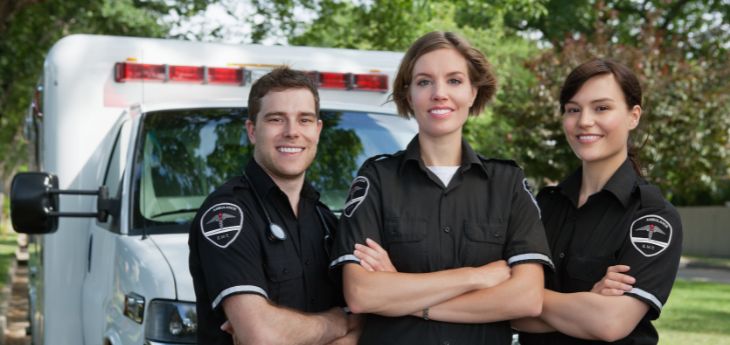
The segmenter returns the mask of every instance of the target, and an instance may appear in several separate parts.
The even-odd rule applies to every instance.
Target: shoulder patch
[[[353,181],[351,185],[347,200],[344,207],[343,214],[348,217],[351,217],[352,215],[365,198],[367,195],[369,188],[369,181],[366,177],[362,176],[357,176]]]
[[[240,207],[231,203],[219,203],[210,207],[203,215],[200,219],[200,228],[203,235],[208,241],[221,248],[225,248],[233,242],[241,232],[243,225],[244,215]]]
[[[482,163],[495,162],[509,165],[520,168],[519,167],[519,165],[513,160],[506,159],[488,158],[479,154],[478,155],[478,156],[482,162]]]
[[[645,215],[633,221],[630,227],[630,239],[634,248],[646,257],[656,256],[668,248],[671,242],[672,236],[672,226],[667,220],[660,216],[656,215]]]

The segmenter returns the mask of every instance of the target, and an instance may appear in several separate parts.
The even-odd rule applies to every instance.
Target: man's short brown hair
[[[453,49],[464,57],[467,63],[469,78],[472,85],[477,88],[477,95],[469,111],[469,115],[478,115],[494,95],[497,87],[497,81],[491,66],[482,53],[477,49],[472,47],[468,41],[452,32],[445,32],[438,31],[425,34],[413,43],[404,56],[394,81],[392,98],[396,105],[400,116],[409,117],[414,115],[413,110],[408,101],[408,92],[413,75],[413,69],[418,59],[426,54],[439,49]]]
[[[249,118],[255,125],[257,116],[261,108],[261,100],[270,92],[276,92],[291,89],[307,89],[312,93],[315,103],[315,114],[319,118],[319,96],[318,91],[314,83],[305,72],[294,70],[286,66],[282,66],[275,69],[255,81],[250,90],[248,101],[248,114]]]

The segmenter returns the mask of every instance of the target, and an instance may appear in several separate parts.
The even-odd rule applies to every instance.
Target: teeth
[[[450,112],[452,110],[448,109],[432,109],[434,110],[430,110],[430,113],[438,115],[442,115]]]
[[[579,135],[578,138],[580,140],[596,140],[600,138],[600,136],[598,135]]]
[[[302,148],[288,147],[279,147],[278,150],[279,152],[286,153],[298,153],[304,150]]]

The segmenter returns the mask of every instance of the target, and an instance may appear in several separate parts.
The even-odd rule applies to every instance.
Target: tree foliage
[[[405,50],[415,38],[430,30],[446,30],[460,32],[488,56],[499,76],[500,87],[493,105],[483,116],[471,119],[466,128],[466,136],[477,150],[491,156],[513,157],[540,183],[559,181],[579,164],[563,137],[557,97],[562,81],[575,66],[593,57],[609,57],[629,65],[640,77],[645,92],[643,126],[635,135],[636,144],[642,147],[640,155],[650,179],[660,185],[674,203],[695,204],[719,202],[724,197],[722,188],[727,189],[730,121],[727,51],[730,47],[730,3],[724,0],[577,0],[504,0],[487,2],[475,0],[437,1],[410,0],[360,2],[329,0],[258,0],[253,2],[263,19],[253,24],[261,40],[270,32],[284,33],[292,44],[369,49]],[[310,23],[293,19],[298,7],[316,15]],[[538,42],[525,37],[539,37]]]
[[[19,164],[24,163],[26,154],[22,134],[24,116],[30,103],[34,88],[42,70],[44,55],[56,41],[64,36],[76,33],[89,33],[155,37],[164,37],[168,31],[167,25],[160,21],[161,16],[173,13],[182,18],[193,14],[204,8],[209,1],[203,0],[179,0],[173,3],[165,0],[89,0],[10,0],[0,3],[0,176],[5,187]]]
[[[726,197],[727,179],[730,173],[730,147],[727,142],[730,131],[730,65],[726,59],[719,59],[714,56],[689,54],[694,49],[681,41],[663,41],[662,29],[649,22],[644,23],[630,42],[613,42],[617,28],[607,25],[601,20],[597,20],[592,29],[594,36],[572,36],[560,42],[561,49],[547,50],[527,63],[537,81],[525,89],[508,90],[515,100],[495,111],[512,124],[496,136],[510,139],[509,151],[527,165],[530,171],[539,171],[542,177],[553,181],[561,179],[565,173],[579,165],[563,136],[558,105],[559,90],[564,79],[573,67],[593,57],[608,57],[624,63],[637,73],[644,90],[644,111],[639,129],[633,136],[634,146],[638,147],[644,170],[650,180],[660,186],[675,204],[702,204],[722,202]]]

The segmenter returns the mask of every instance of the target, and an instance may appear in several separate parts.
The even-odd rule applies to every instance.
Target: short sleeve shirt
[[[604,276],[608,267],[619,264],[628,265],[632,269],[627,273],[637,279],[633,289],[625,294],[643,301],[651,308],[630,335],[615,344],[658,344],[658,335],[650,321],[657,318],[667,300],[675,279],[681,254],[682,226],[677,210],[662,197],[658,189],[648,184],[634,171],[627,159],[609,180],[601,191],[589,197],[585,204],[576,208],[582,175],[580,169],[556,187],[549,187],[541,191],[537,198],[542,211],[543,220],[556,267],[556,271],[546,273],[546,288],[563,293],[590,291],[594,284]],[[547,344],[602,344],[603,342],[581,340],[558,333],[545,334],[521,334],[522,345]]]
[[[342,215],[331,267],[335,268],[345,263],[358,263],[357,258],[352,255],[355,243],[364,244],[366,238],[373,239],[387,250],[392,262],[399,272],[423,273],[469,266],[477,266],[505,258],[511,265],[529,262],[537,262],[552,265],[536,202],[527,188],[523,173],[513,162],[481,159],[464,140],[462,144],[462,164],[447,186],[425,166],[420,158],[419,144],[417,135],[405,150],[394,155],[370,159],[363,166],[354,180]],[[367,320],[359,344],[510,344],[511,330],[508,322],[481,324],[448,323],[409,317],[385,317],[377,315],[367,315]]]
[[[221,304],[225,298],[237,294],[257,294],[278,305],[306,312],[320,312],[337,305],[343,305],[340,283],[330,278],[328,267],[328,249],[327,232],[335,230],[336,218],[324,205],[318,203],[318,193],[306,182],[300,197],[298,217],[294,216],[286,196],[252,158],[246,168],[247,179],[241,176],[231,179],[211,194],[203,203],[191,226],[189,238],[190,253],[189,264],[196,294],[199,326],[198,331],[198,343],[203,344],[232,344],[232,338],[218,328],[227,320]],[[266,207],[273,221],[286,230],[287,239],[278,241],[269,235],[268,222],[261,207]],[[258,203],[251,188],[255,188],[262,202]]]

